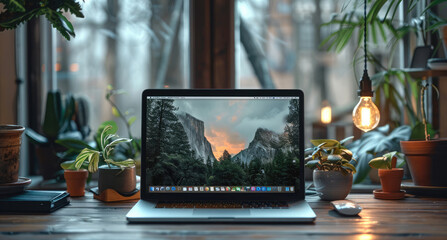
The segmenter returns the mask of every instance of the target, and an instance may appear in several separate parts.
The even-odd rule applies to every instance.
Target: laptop
[[[141,172],[141,198],[129,212],[126,217],[129,222],[311,222],[315,220],[316,215],[305,200],[304,175],[304,140],[303,92],[299,90],[173,90],[165,89],[155,90],[149,89],[142,93],[142,139]]]

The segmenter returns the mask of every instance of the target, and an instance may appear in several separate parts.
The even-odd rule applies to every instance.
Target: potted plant
[[[356,171],[356,167],[350,163],[356,160],[352,158],[352,152],[342,145],[354,137],[349,137],[339,142],[338,140],[327,139],[311,140],[311,143],[316,147],[305,150],[308,153],[312,153],[305,159],[310,161],[308,161],[305,166],[313,169],[313,179],[315,188],[321,199],[326,200],[341,200],[346,198],[350,191],[352,186],[353,175]]]
[[[431,139],[435,132],[432,128],[431,124],[427,123],[424,105],[424,91],[428,88],[428,84],[423,84],[421,88],[420,103],[422,121],[415,125],[412,130],[410,141],[401,141],[400,143],[402,150],[406,157],[413,180],[415,185],[424,186],[447,186],[447,180],[444,169],[447,167],[447,147],[447,139],[437,139],[435,140]]]
[[[0,125],[0,184],[9,183],[13,183],[18,181],[18,175],[20,154],[21,140],[21,136],[25,129],[24,127],[16,125]]]
[[[100,146],[99,142],[100,140],[101,134],[104,129],[108,125],[115,129],[117,129],[116,123],[112,121],[107,121],[101,124],[94,138],[98,143],[94,142],[93,144],[83,140],[68,138],[55,140],[55,144],[56,143],[67,149],[65,152],[58,154],[61,159],[66,160],[59,165],[64,169],[64,177],[67,186],[67,190],[71,197],[84,196],[85,192],[85,185],[89,176],[88,167],[89,166],[88,162],[83,162],[81,166],[78,168],[75,167],[75,160],[78,155],[86,148],[93,150],[100,151],[99,146]],[[103,161],[98,164],[104,163]]]
[[[365,20],[370,38],[366,40],[374,44],[385,43],[389,46],[387,50],[390,57],[387,62],[380,61],[373,52],[367,52],[368,61],[378,72],[371,77],[375,90],[376,98],[375,102],[382,112],[389,111],[383,116],[390,116],[389,122],[397,123],[397,127],[400,123],[403,115],[413,128],[410,139],[420,141],[401,141],[401,151],[407,155],[407,162],[416,185],[447,185],[447,179],[442,179],[441,169],[445,168],[444,161],[432,160],[445,158],[442,152],[446,145],[445,141],[424,139],[424,134],[433,137],[434,133],[428,124],[422,122],[418,116],[423,110],[419,103],[423,97],[424,91],[419,91],[422,84],[422,90],[427,86],[423,81],[412,79],[408,72],[408,69],[398,68],[393,63],[394,55],[401,41],[413,31],[415,38],[422,37],[425,46],[431,46],[429,40],[433,38],[435,34],[439,35],[438,28],[447,22],[431,10],[445,1],[431,1],[421,12],[417,5],[423,1],[416,0],[411,2],[405,11],[406,15],[415,17],[403,22],[395,19],[404,1],[390,1],[388,5],[381,1],[368,1],[370,11],[365,19],[358,8],[363,7],[364,1],[357,0],[347,2],[352,7],[346,7],[344,12],[335,16],[328,22],[323,25],[337,30],[331,34],[323,41],[323,45],[332,50],[339,52],[349,45],[352,39],[357,37],[356,41],[360,43],[363,39]],[[427,37],[430,33],[433,37]],[[361,48],[359,43],[357,49]]]
[[[66,182],[67,187],[67,191],[70,195],[72,197],[79,197],[84,196],[85,192],[85,187],[87,180],[88,176],[88,172],[85,165],[83,168],[76,169],[71,163],[67,162],[62,162],[61,166],[64,170],[64,178]]]
[[[400,190],[402,177],[403,177],[404,171],[402,168],[396,168],[397,158],[399,157],[399,153],[396,151],[392,151],[394,152],[387,153],[380,157],[375,158],[370,161],[369,164],[370,167],[378,169],[378,174],[381,182],[382,190],[374,190],[374,197],[382,199],[399,199],[404,198],[405,192]]]
[[[57,172],[62,169],[60,167],[61,160],[58,155],[58,153],[64,152],[65,148],[55,143],[59,139],[76,139],[80,140],[84,139],[89,135],[90,131],[88,124],[89,115],[88,112],[88,103],[86,99],[81,97],[76,98],[71,95],[67,96],[64,102],[59,91],[49,91],[47,95],[46,105],[44,118],[42,126],[42,134],[37,133],[39,132],[27,128],[26,133],[27,137],[36,145],[36,153],[39,163],[40,173],[44,179],[53,179],[57,177]]]
[[[131,111],[124,111],[120,109],[116,103],[112,100],[113,96],[125,93],[123,90],[115,90],[110,84],[107,88],[106,99],[112,107],[112,113],[115,117],[120,118],[126,127],[128,138],[132,140],[131,142],[117,145],[113,153],[113,159],[119,160],[134,159],[136,162],[137,175],[140,172],[139,169],[141,146],[141,140],[133,135],[131,131],[131,128],[137,118],[129,113]],[[116,122],[112,120],[103,122],[98,129],[92,141],[66,138],[55,140],[56,143],[66,148],[64,153],[59,155],[63,160],[67,161],[74,160],[84,148],[88,147],[99,151],[100,141],[102,131],[107,125],[111,125],[113,129],[117,128]]]
[[[78,170],[82,168],[83,164],[88,164],[87,168],[89,172],[93,173],[99,170],[99,178],[98,183],[99,193],[107,189],[112,189],[121,194],[130,193],[136,189],[136,178],[135,163],[134,159],[120,160],[113,159],[113,152],[116,146],[121,143],[128,143],[133,140],[126,138],[121,138],[116,135],[117,128],[111,125],[107,125],[101,132],[99,150],[94,149],[90,147],[84,148],[81,152],[71,164],[70,168],[73,167]],[[100,162],[106,163],[100,167]]]

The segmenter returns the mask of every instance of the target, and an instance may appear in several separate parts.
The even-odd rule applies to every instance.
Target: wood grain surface
[[[85,197],[71,199],[71,204],[51,214],[15,215],[0,215],[0,239],[149,239],[313,239],[358,239],[362,240],[379,239],[447,239],[447,199],[433,198],[418,198],[409,196],[403,200],[378,200],[373,198],[372,194],[352,194],[347,197],[363,206],[363,211],[357,217],[342,217],[332,210],[329,203],[314,196],[306,198],[318,216],[314,224],[128,224],[124,216],[136,202],[104,203],[94,199],[89,192]]]

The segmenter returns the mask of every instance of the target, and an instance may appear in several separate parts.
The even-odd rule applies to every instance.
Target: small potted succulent
[[[354,137],[350,137],[340,141],[329,139],[310,140],[315,147],[314,148],[306,149],[306,153],[311,153],[306,159],[308,161],[305,166],[313,169],[313,179],[316,190],[322,200],[341,200],[346,198],[350,191],[352,186],[353,175],[356,171],[355,167],[351,162],[355,161],[352,156],[352,152],[342,145]]]
[[[405,192],[400,190],[401,185],[401,181],[405,171],[401,168],[396,168],[397,159],[400,158],[400,154],[396,151],[392,151],[394,152],[387,153],[380,157],[372,159],[369,163],[370,167],[378,169],[378,173],[382,187],[382,190],[374,190],[374,197],[381,199],[399,199],[404,198]]]
[[[87,166],[83,164],[81,168],[77,169],[69,162],[64,162],[60,164],[62,165],[61,166],[64,170],[64,176],[66,183],[67,187],[67,191],[70,195],[72,197],[80,197],[85,195],[85,187],[88,176],[88,172],[86,168]]]
[[[134,159],[120,160],[113,159],[113,152],[116,146],[121,143],[128,143],[133,140],[126,138],[121,138],[116,134],[117,128],[107,124],[101,132],[98,149],[94,149],[90,147],[84,148],[76,158],[76,160],[70,164],[73,167],[78,170],[82,168],[84,164],[87,164],[87,168],[90,173],[93,173],[99,170],[99,177],[98,182],[99,194],[106,189],[112,189],[121,194],[130,193],[136,189],[136,176],[135,163]],[[101,167],[99,163],[103,163]]]

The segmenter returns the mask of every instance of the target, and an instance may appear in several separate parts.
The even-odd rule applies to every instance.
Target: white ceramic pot
[[[342,200],[346,198],[350,191],[352,187],[353,176],[350,174],[345,175],[338,171],[324,171],[316,169],[313,172],[313,179],[315,187],[317,193],[321,199],[330,201],[335,200]]]

